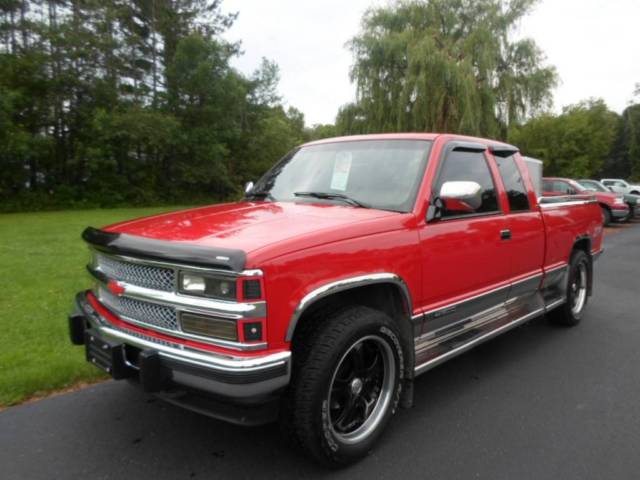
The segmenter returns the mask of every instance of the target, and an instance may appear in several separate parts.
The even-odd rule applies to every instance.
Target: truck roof
[[[302,146],[307,146],[332,143],[369,140],[422,140],[433,141],[440,137],[446,137],[453,140],[457,139],[461,140],[478,142],[487,145],[502,145],[512,147],[508,144],[500,141],[490,139],[453,134],[421,132],[407,132],[405,133],[395,133],[369,134],[345,136],[329,138],[314,141],[303,144]]]

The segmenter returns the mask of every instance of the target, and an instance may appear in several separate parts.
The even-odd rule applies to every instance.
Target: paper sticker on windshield
[[[348,181],[352,160],[352,156],[350,152],[339,152],[336,156],[330,187],[333,190],[346,191]]]

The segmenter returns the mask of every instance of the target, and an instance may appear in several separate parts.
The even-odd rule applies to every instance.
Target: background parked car
[[[635,217],[640,217],[640,195],[627,194],[623,194],[624,201],[628,206],[630,211],[626,221],[630,220]],[[582,180],[578,180],[578,183],[588,190],[595,192],[602,192],[605,193],[611,191],[599,181],[584,179]]]
[[[543,195],[548,197],[568,195],[580,195],[591,194],[595,197],[601,208],[603,213],[603,222],[606,227],[613,220],[623,221],[628,218],[629,212],[629,208],[624,202],[623,195],[610,192],[599,192],[587,190],[587,189],[574,180],[565,178],[550,178],[548,177],[543,179]]]
[[[627,194],[640,195],[640,185],[636,184],[630,184],[622,179],[602,179],[601,182],[604,186],[608,188],[613,192]]]

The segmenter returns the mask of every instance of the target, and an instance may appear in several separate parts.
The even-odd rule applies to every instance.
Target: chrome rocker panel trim
[[[442,312],[446,315],[460,305],[465,313],[464,318],[452,318],[450,322],[438,328],[427,330],[414,340],[416,363],[414,374],[419,375],[450,359],[467,351],[480,344],[512,329],[565,303],[566,299],[565,285],[566,281],[567,263],[545,269],[545,274],[537,273],[512,284],[506,301],[498,302],[479,312],[475,312],[466,306],[474,304],[480,299],[494,297],[497,292],[502,292],[505,288],[499,288],[474,297],[427,312],[433,321],[439,318],[432,313]]]
[[[508,305],[527,295],[537,292],[544,274],[536,272],[509,285],[498,287],[474,296],[423,312],[420,316],[426,328],[416,340],[420,342],[440,336],[444,332],[453,329],[457,326],[466,324],[470,318],[481,315],[503,305]]]
[[[448,360],[468,351],[476,346],[516,327],[544,313],[545,308],[540,308],[529,313],[513,321],[477,337],[468,342],[457,347],[441,355],[427,361],[415,367],[415,375],[422,374]]]

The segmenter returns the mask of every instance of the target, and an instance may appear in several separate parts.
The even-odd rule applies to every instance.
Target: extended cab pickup
[[[87,359],[118,379],[127,378],[169,402],[242,425],[279,420],[291,437],[310,455],[327,464],[345,464],[367,454],[398,406],[412,405],[414,377],[489,339],[543,314],[566,326],[580,322],[592,288],[593,262],[602,251],[603,230],[601,209],[591,196],[556,197],[540,203],[532,185],[541,185],[540,169],[530,168],[515,147],[491,140],[440,134],[389,134],[329,139],[297,147],[268,171],[240,202],[204,207],[120,223],[99,229],[87,228],[83,234],[92,254],[88,268],[96,287],[78,294],[69,322],[72,342],[84,346]]]

